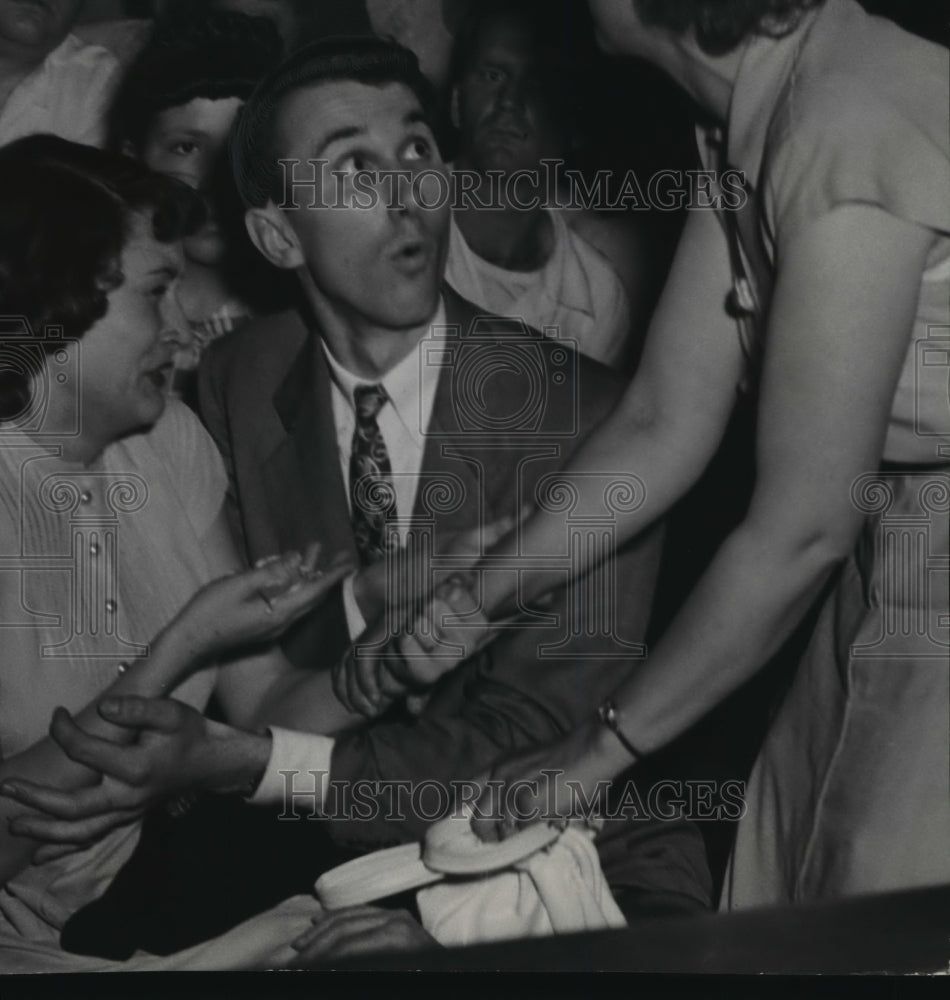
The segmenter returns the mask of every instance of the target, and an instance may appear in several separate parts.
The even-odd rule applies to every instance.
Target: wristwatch
[[[620,728],[617,708],[611,698],[607,698],[602,702],[597,711],[600,721],[612,731],[626,750],[638,761],[645,756],[632,744]]]

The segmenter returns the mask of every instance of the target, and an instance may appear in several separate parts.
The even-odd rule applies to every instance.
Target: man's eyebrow
[[[404,125],[423,124],[427,126],[430,124],[427,115],[420,109],[414,109],[406,114],[403,121]]]
[[[202,135],[207,134],[207,130],[198,126],[191,126],[172,125],[168,126],[164,126],[162,130],[167,134],[179,134]]]
[[[365,127],[359,126],[347,126],[333,130],[316,142],[311,148],[311,159],[318,159],[328,146],[336,142],[358,136],[365,133]]]

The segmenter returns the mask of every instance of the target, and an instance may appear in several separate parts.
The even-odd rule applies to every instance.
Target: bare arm
[[[635,671],[616,694],[624,728],[636,746],[647,753],[668,742],[758,669],[789,636],[837,564],[851,551],[863,517],[851,502],[851,486],[861,474],[878,469],[893,396],[912,330],[921,275],[933,234],[869,206],[845,206],[815,222],[780,250],[782,263],[770,317],[757,442],[757,482],[751,508],[743,524],[727,539],[703,578],[646,663]],[[613,741],[614,770],[629,763]]]
[[[348,711],[334,695],[330,664],[314,664],[313,669],[300,670],[292,668],[278,644],[253,653],[245,653],[221,664],[216,691],[229,723],[236,727],[252,729],[270,725],[329,735],[360,721],[362,717]],[[224,572],[235,572],[241,568],[241,562],[234,546],[224,512],[202,542],[214,564]],[[350,571],[348,563],[341,561],[324,569],[327,589]],[[315,563],[319,561],[319,550],[314,550],[306,557]]]
[[[128,745],[137,734],[133,727],[108,717],[102,702],[121,696],[138,696],[132,700],[166,698],[187,675],[210,664],[234,645],[269,641],[322,598],[333,577],[308,578],[300,574],[301,556],[292,553],[259,570],[226,576],[199,590],[153,643],[149,657],[134,664],[75,716],[77,724],[94,743],[137,758],[141,753]],[[100,784],[100,771],[64,753],[62,732],[77,726],[63,708],[54,713],[50,729],[53,738],[45,737],[23,752],[0,762],[0,781],[5,787],[20,782],[54,788],[61,794]],[[7,823],[23,811],[4,794],[0,803],[0,885],[27,865],[37,845],[36,838],[9,827]],[[220,726],[208,731],[225,763],[224,777],[232,779],[225,745],[232,747],[233,730]],[[252,759],[243,742],[239,748],[241,759]],[[255,760],[261,747],[255,746]]]
[[[580,493],[579,509],[597,509],[602,502],[602,482],[594,478],[584,479],[584,473],[638,475],[646,489],[644,503],[635,511],[617,516],[617,544],[628,541],[664,514],[697,481],[719,443],[735,401],[735,391],[741,375],[742,357],[735,325],[724,312],[723,303],[731,284],[723,233],[714,213],[695,211],[687,223],[667,284],[653,318],[641,365],[619,406],[589,437],[564,470]],[[558,551],[564,536],[564,516],[539,512],[522,525],[522,552],[547,553]],[[493,619],[513,613],[514,576],[506,573],[484,573],[485,608]],[[534,571],[520,575],[523,598],[535,598],[560,582],[555,575]],[[493,555],[516,553],[516,535],[511,533],[493,551]],[[593,559],[584,553],[574,570],[575,577],[590,568]]]
[[[189,664],[194,657],[188,636],[172,627],[164,631],[153,644],[147,661],[139,663],[116,679],[100,697],[135,694],[151,697],[164,696],[181,678],[183,664]],[[75,789],[94,784],[99,780],[99,774],[70,760],[48,735],[24,751],[0,762],[0,780],[17,776],[66,789]],[[8,820],[24,810],[16,803],[0,797],[0,884],[4,883],[28,864],[37,845],[35,841],[11,835],[8,830]],[[117,741],[126,741],[132,737],[129,732],[106,721],[97,711],[99,697],[86,706],[75,718],[89,733]]]

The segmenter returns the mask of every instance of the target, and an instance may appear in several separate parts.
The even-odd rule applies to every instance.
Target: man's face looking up
[[[426,322],[436,310],[447,247],[449,203],[444,167],[431,130],[417,96],[403,83],[369,85],[354,81],[329,81],[308,86],[290,94],[280,103],[274,145],[278,158],[297,161],[292,172],[296,180],[314,177],[314,184],[286,190],[282,215],[293,234],[314,292],[342,319],[396,329],[408,329]]]

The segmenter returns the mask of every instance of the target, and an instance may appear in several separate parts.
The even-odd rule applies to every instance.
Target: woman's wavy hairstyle
[[[59,328],[64,338],[79,338],[108,311],[107,294],[122,283],[121,255],[129,233],[132,213],[151,213],[153,235],[161,242],[171,242],[195,231],[204,219],[204,209],[198,196],[181,182],[158,175],[131,158],[75,143],[50,135],[32,135],[0,148],[0,319],[0,421],[13,419],[30,404],[31,366],[17,363],[15,347],[25,340],[47,353],[63,345],[47,335],[51,328]]]
[[[781,37],[795,28],[802,13],[822,4],[825,0],[632,0],[642,21],[646,24],[664,27],[678,34],[694,29],[698,44],[704,51],[715,55],[725,53],[735,48],[750,34],[761,34],[773,37]]]

